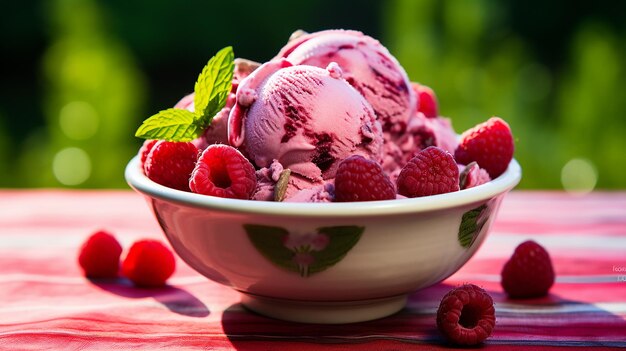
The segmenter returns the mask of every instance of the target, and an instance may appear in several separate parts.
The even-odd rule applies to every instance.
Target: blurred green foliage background
[[[357,29],[379,39],[400,60],[412,80],[431,86],[438,95],[442,115],[451,117],[458,133],[496,114],[509,122],[516,138],[516,156],[525,171],[519,188],[578,189],[582,190],[626,188],[623,166],[626,147],[626,1],[598,1],[594,2],[525,0],[497,1],[493,0],[297,1],[214,2],[202,1],[169,2],[105,0],[50,0],[4,3],[0,32],[3,37],[0,43],[0,187],[69,187],[92,188],[126,187],[122,169],[142,143],[132,135],[143,119],[160,110],[171,106],[193,89],[196,76],[208,59],[220,48],[233,44],[237,56],[264,62],[274,56],[295,29],[311,31],[333,28]]]

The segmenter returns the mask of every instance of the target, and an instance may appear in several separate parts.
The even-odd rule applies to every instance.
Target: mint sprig
[[[211,58],[200,74],[194,87],[195,93],[194,103],[196,111],[200,112],[205,118],[209,118],[207,125],[211,121],[214,116],[224,107],[229,93],[231,89],[234,70],[234,54],[231,47],[226,47],[218,52],[215,56]]]
[[[228,46],[219,51],[215,56],[210,59],[200,74],[194,86],[194,113],[184,109],[172,108],[161,111],[145,120],[137,130],[134,136],[146,139],[154,139],[172,141],[190,141],[198,137],[210,124],[213,118],[225,105],[232,86],[232,80],[234,69],[234,55],[232,47]]]

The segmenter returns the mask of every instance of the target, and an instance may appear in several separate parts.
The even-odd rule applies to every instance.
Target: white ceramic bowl
[[[140,167],[139,160],[136,156],[128,165],[125,172],[126,180],[135,190],[144,195],[169,241],[180,257],[193,268],[210,279],[241,292],[243,305],[264,315],[286,320],[315,323],[348,323],[381,318],[402,309],[409,293],[440,282],[463,266],[477,250],[490,230],[503,198],[521,179],[521,168],[514,159],[504,174],[489,183],[457,192],[421,198],[355,203],[284,203],[227,199],[184,192],[162,186],[146,178]]]

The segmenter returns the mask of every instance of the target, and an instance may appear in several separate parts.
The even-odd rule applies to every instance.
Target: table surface
[[[157,289],[137,289],[124,280],[90,281],[83,277],[76,261],[79,246],[96,229],[112,231],[127,249],[134,240],[149,237],[166,240],[144,201],[137,193],[127,191],[2,190],[0,194],[0,349],[104,349],[123,349],[308,350],[336,350],[441,349],[447,347],[435,328],[435,313],[441,297],[452,287],[468,282],[482,286],[494,297],[497,321],[493,335],[483,347],[489,349],[550,349],[566,346],[570,349],[595,347],[611,348],[626,347],[626,192],[593,193],[585,196],[574,196],[557,192],[513,192],[507,196],[492,232],[474,257],[458,272],[440,284],[413,294],[404,310],[392,316],[376,321],[337,326],[288,323],[259,316],[242,308],[236,292],[205,279],[179,260],[176,273],[169,281],[169,286]],[[530,300],[509,300],[503,293],[499,283],[501,267],[517,244],[531,238],[546,247],[552,256],[558,280],[548,297]]]

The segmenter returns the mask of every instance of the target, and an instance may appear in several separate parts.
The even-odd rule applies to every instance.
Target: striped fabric
[[[398,314],[376,321],[338,326],[311,325],[281,322],[250,313],[241,307],[236,293],[204,278],[179,261],[177,270],[168,287],[154,290],[136,289],[123,280],[91,282],[82,276],[76,262],[77,248],[90,233],[101,228],[112,231],[126,248],[136,239],[147,237],[164,238],[141,196],[129,191],[73,192],[63,191],[4,191],[0,192],[0,349],[21,350],[149,349],[276,350],[367,350],[444,349],[446,345],[436,330],[434,318],[439,300],[450,288],[465,282],[477,284],[489,291],[496,303],[497,323],[493,336],[484,344],[485,349],[504,350],[553,349],[566,346],[571,350],[598,347],[608,349],[626,347],[626,193],[596,193],[583,197],[547,192],[513,192],[505,200],[494,229],[475,257],[457,273],[440,284],[413,294],[406,308]],[[549,296],[526,301],[507,300],[499,284],[499,270],[518,243],[531,238],[545,246],[552,255],[558,279]]]

